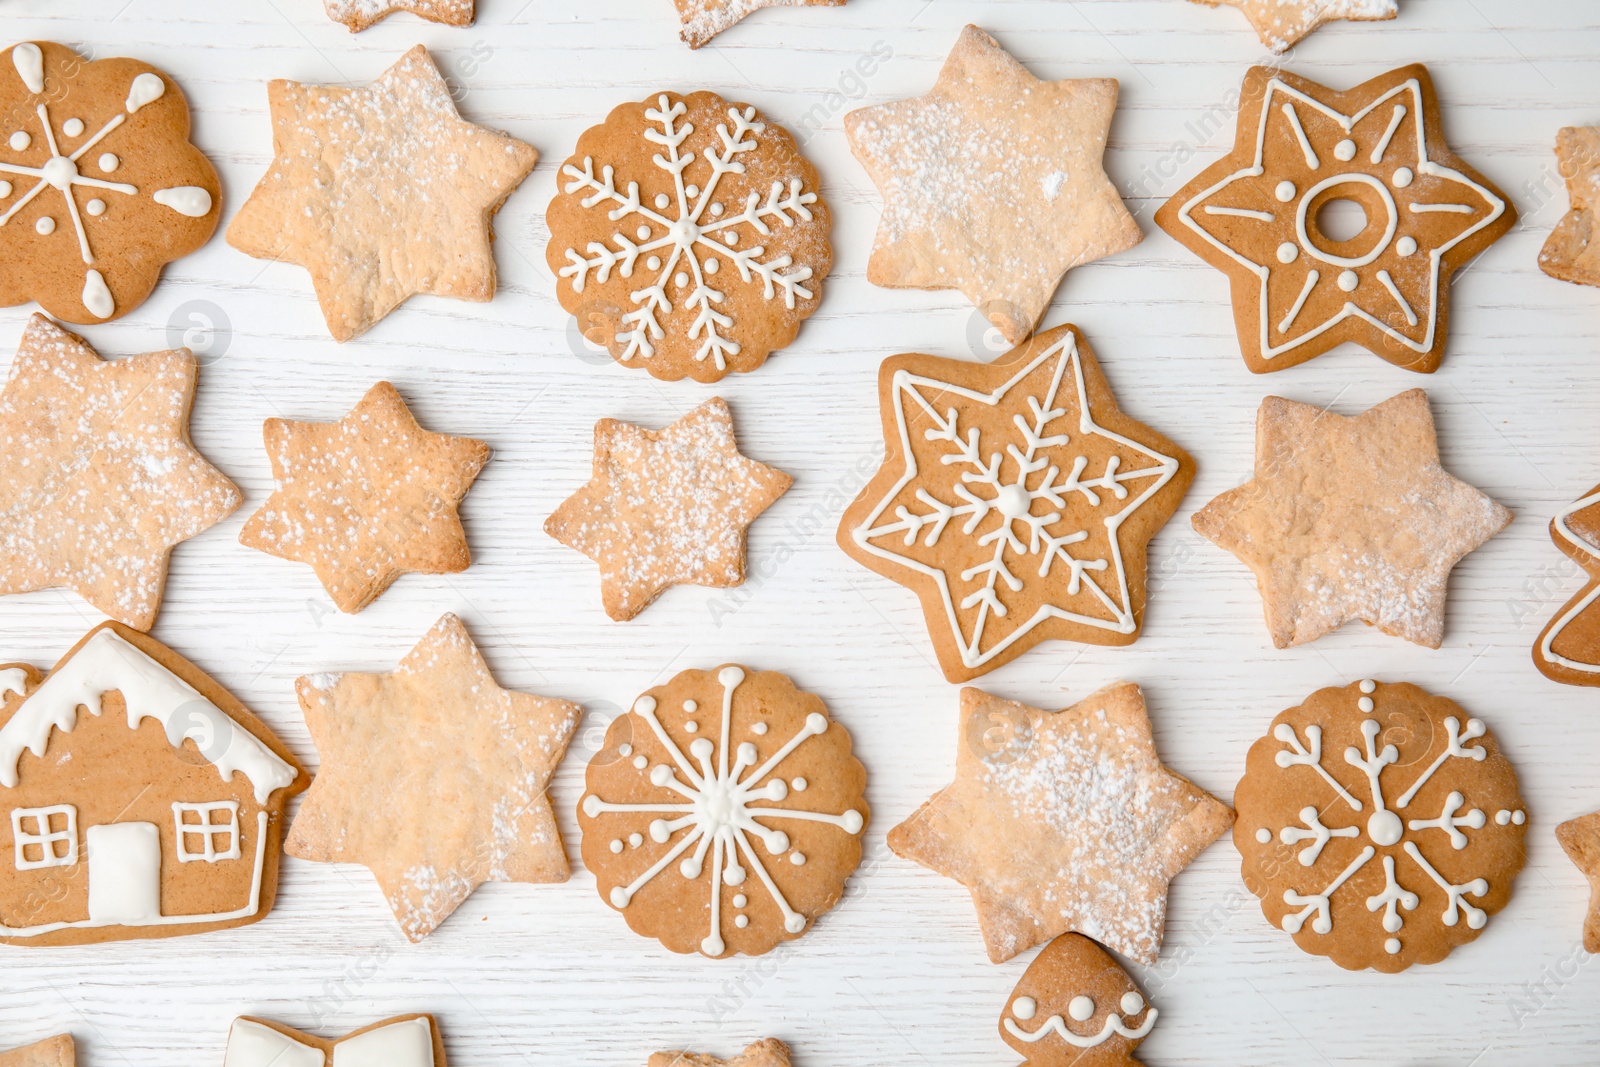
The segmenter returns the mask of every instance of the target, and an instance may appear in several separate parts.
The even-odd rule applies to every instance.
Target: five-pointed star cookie
[[[897,854],[962,883],[971,891],[989,958],[997,964],[1069,930],[1082,933],[1139,962],[1154,964],[1162,941],[1169,881],[1232,825],[1231,809],[1159,763],[1142,694],[1133,683],[1116,683],[1061,711],[1052,713],[963,687],[955,780],[888,834],[888,845]]]
[[[779,1040],[768,1038],[753,1043],[732,1059],[724,1060],[707,1054],[679,1051],[658,1052],[650,1056],[647,1067],[790,1067],[790,1053],[786,1044]]]
[[[942,670],[951,681],[970,681],[1051,638],[1121,646],[1137,639],[1145,608],[1146,545],[1173,513],[1194,475],[1194,462],[1174,443],[1120,411],[1091,350],[1074,326],[1045,331],[989,365],[911,353],[893,357],[879,368],[879,394],[886,454],[882,467],[847,510],[838,529],[838,545],[856,561],[918,593]]]
[[[1020,343],[1036,326],[1066,270],[1137,245],[1143,236],[1102,168],[1102,159],[1119,84],[1113,79],[1044,81],[1035,77],[978,27],[968,25],[947,58],[932,91],[925,96],[853,111],[844,120],[850,145],[886,201],[868,266],[868,280],[881,286],[961,290],[1010,343]]]
[[[745,580],[746,528],[790,487],[792,479],[782,472],[744,457],[737,449],[730,410],[722,398],[712,398],[659,432],[611,419],[596,422],[592,479],[557,508],[544,525],[548,534],[600,564],[603,603],[608,616],[617,621],[630,620],[670,586],[685,583],[717,588],[735,587]]]
[[[410,12],[428,21],[455,26],[470,26],[474,20],[474,0],[324,0],[325,9],[330,19],[343,24],[353,32],[359,32],[366,29],[396,12]]]
[[[213,526],[236,509],[241,500],[238,489],[195,450],[188,437],[188,419],[199,367],[188,350],[152,352],[107,363],[82,340],[35,313],[28,321],[0,401],[0,594],[64,587],[72,589],[103,613],[135,629],[148,630],[155,620],[165,584],[168,556],[177,544]]]
[[[1585,950],[1591,954],[1600,953],[1600,812],[1594,812],[1559,824],[1555,832],[1558,841],[1569,858],[1590,881],[1591,896],[1583,927],[1583,941]]]
[[[496,289],[491,219],[505,199],[533,169],[538,154],[530,145],[461,120],[446,84],[425,49],[419,44],[365,89],[348,89],[274,80],[268,86],[276,152],[271,166],[227,230],[227,242],[251,256],[295,262],[308,269],[330,332],[338,342],[360,335],[413,294],[432,294],[486,303]]]
[[[1234,149],[1179,190],[1155,215],[1158,225],[1230,278],[1240,351],[1252,372],[1263,373],[1298,365],[1348,340],[1399,366],[1426,373],[1438,368],[1446,344],[1449,277],[1511,229],[1516,220],[1515,209],[1495,186],[1448,150],[1442,135],[1436,93],[1426,68],[1416,64],[1390,71],[1343,93],[1274,68],[1254,67],[1244,77]],[[1341,241],[1338,209],[1324,210],[1337,203],[1366,219],[1359,232]]]
[[[1328,22],[1338,20],[1367,21],[1394,19],[1398,13],[1397,0],[1192,0],[1215,8],[1224,4],[1240,9],[1257,33],[1262,43],[1274,53],[1282,53],[1315,29]]]
[[[0,1067],[74,1067],[76,1061],[74,1040],[70,1035],[62,1034],[41,1041],[28,1046],[0,1053]]]
[[[1258,412],[1254,478],[1214,499],[1191,518],[1196,531],[1238,557],[1255,573],[1273,643],[1279,649],[1312,641],[1354,619],[1432,649],[1441,645],[1449,573],[1456,563],[1510,523],[1512,513],[1475,488],[1443,471],[1426,392],[1413,388],[1351,418],[1278,397],[1266,397]]]
[[[847,0],[674,0],[682,26],[680,36],[692,49],[697,49],[722,32],[757,10],[778,6],[842,6]]]
[[[315,675],[296,680],[297,695],[323,762],[286,840],[288,854],[311,861],[361,863],[372,871],[405,935],[414,943],[425,938],[484,881],[561,882],[569,876],[566,855],[545,789],[581,717],[580,705],[498,687],[458,617],[446,613],[391,673]]]
[[[1570,209],[1558,222],[1540,252],[1538,260],[1540,268],[1552,277],[1575,283],[1600,286],[1600,241],[1595,241],[1596,204],[1600,202],[1600,127],[1566,127],[1558,131],[1556,149],[1559,171],[1566,180]]]
[[[457,508],[489,456],[489,445],[474,439],[422,430],[391,383],[379,381],[348,414],[335,423],[300,422],[276,418],[265,421],[263,433],[276,487],[267,502],[247,521],[239,537],[242,544],[285,559],[308,563],[342,612],[360,612],[404,573],[444,574],[466,570],[471,557]]]

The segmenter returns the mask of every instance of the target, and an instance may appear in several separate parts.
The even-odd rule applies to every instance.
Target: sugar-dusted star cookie
[[[1438,369],[1447,338],[1448,282],[1453,273],[1512,229],[1517,211],[1496,187],[1449,150],[1444,141],[1436,94],[1426,67],[1415,64],[1390,71],[1347,91],[1337,91],[1275,68],[1253,67],[1243,81],[1235,145],[1230,154],[1203,170],[1160,208],[1155,219],[1163,229],[1230,278],[1237,333],[1245,362],[1260,374],[1298,365],[1350,340],[1396,365],[1424,373]],[[1338,230],[1338,201],[1366,220],[1354,236]]]
[[[1023,1067],[1140,1067],[1132,1053],[1152,1029],[1160,1013],[1147,1003],[1137,986],[1110,954],[1082,934],[1066,933],[1052,940],[1031,962],[1014,989],[999,1019],[1000,1036],[1013,1051],[1026,1057]]]
[[[82,340],[35,313],[29,318],[0,400],[0,594],[69,587],[113,619],[143,631],[151,628],[160,605],[171,548],[216,524],[236,509],[241,499],[238,489],[195,450],[188,437],[188,419],[198,372],[196,360],[186,349],[148,353],[105,362]]]
[[[1547,275],[1570,282],[1600,287],[1600,242],[1594,241],[1595,207],[1600,201],[1600,127],[1564,127],[1557,133],[1556,150],[1559,171],[1566,181],[1569,198],[1569,210],[1558,222],[1539,253],[1539,266]]]
[[[359,32],[366,29],[396,12],[408,12],[428,21],[454,26],[470,26],[474,19],[474,0],[324,0],[325,9],[329,18],[344,25],[353,32]]]
[[[1194,529],[1237,557],[1255,573],[1273,643],[1278,649],[1308,643],[1357,618],[1387,633],[1433,649],[1442,643],[1448,575],[1456,563],[1510,523],[1512,512],[1442,469],[1427,393],[1413,388],[1353,417],[1341,416],[1314,406],[1269,396],[1258,411],[1255,477],[1214,499],[1192,517]]]
[[[1533,647],[1533,662],[1541,672],[1553,680],[1571,685],[1600,686],[1600,610],[1593,607],[1600,596],[1600,486],[1596,486],[1578,500],[1558,513],[1550,524],[1550,535],[1555,544],[1582,569],[1586,576],[1585,584],[1560,610],[1542,630]]]
[[[1046,639],[1063,639],[1124,646],[1137,639],[1145,607],[1146,544],[1172,515],[1193,477],[1194,463],[1180,447],[1120,411],[1088,344],[1074,326],[1063,326],[1038,335],[989,365],[912,353],[893,357],[879,368],[879,397],[886,448],[885,463],[841,518],[837,542],[854,560],[918,593],[943,673],[952,681],[968,681],[1000,666]]]
[[[706,1054],[681,1051],[668,1051],[655,1053],[650,1056],[647,1067],[790,1067],[790,1052],[786,1044],[776,1039],[768,1038],[753,1043],[732,1059],[725,1060]]]
[[[1070,707],[1054,713],[997,698],[974,688],[963,688],[955,780],[887,835],[892,851],[962,883],[970,890],[989,957],[997,964],[1067,931],[1078,931],[1143,964],[1154,964],[1161,946],[1169,881],[1232,825],[1230,809],[1159,762],[1141,690],[1132,683],[1115,683]]]
[[[538,154],[530,145],[461,120],[446,84],[426,50],[419,44],[366,88],[350,89],[274,80],[268,85],[276,154],[267,172],[228,227],[227,242],[252,257],[290,261],[307,268],[332,337],[341,342],[361,334],[415,293],[487,302],[496,289],[491,220],[505,199],[533,169]]]
[[[422,430],[391,383],[379,381],[348,414],[333,424],[267,419],[262,432],[274,476],[274,494],[242,527],[240,543],[275,556],[309,564],[341,612],[358,613],[386,590],[402,573],[444,574],[465,570],[471,562],[457,507],[491,454],[486,442]]]
[[[1137,245],[1143,236],[1103,169],[1102,159],[1118,89],[1116,79],[1041,80],[1034,76],[979,27],[968,25],[947,58],[933,89],[925,96],[856,110],[844,118],[850,148],[879,188],[885,203],[868,266],[868,280],[879,286],[960,290],[1012,344],[1020,343],[1036,326],[1067,270]]]
[[[236,1018],[229,1031],[223,1067],[320,1067],[331,1062],[336,1067],[447,1067],[443,1042],[433,1016],[425,1014],[392,1017],[352,1032],[338,1039],[320,1038],[271,1020],[249,1017]]]
[[[371,869],[408,940],[420,942],[451,914],[479,884],[489,881],[548,883],[566,881],[569,865],[545,790],[583,713],[578,704],[500,688],[458,617],[446,613],[391,673],[316,674],[296,680],[297,695],[323,762],[284,846],[290,855],[314,861],[359,863]]]
[[[61,1034],[24,1047],[0,1053],[0,1067],[74,1067],[76,1061],[74,1040],[70,1035]]]
[[[1246,17],[1264,45],[1274,53],[1282,53],[1323,24],[1336,20],[1369,21],[1394,19],[1398,13],[1397,0],[1192,0],[1215,8],[1224,4],[1238,8]]]
[[[699,48],[718,34],[760,9],[778,6],[842,6],[847,0],[674,0],[682,26],[680,36],[693,50]]]
[[[1583,942],[1585,950],[1592,954],[1600,953],[1600,811],[1566,821],[1556,827],[1556,838],[1569,858],[1590,881],[1591,895],[1583,926]]]
[[[668,588],[681,583],[728,589],[745,581],[746,528],[792,485],[790,476],[744,456],[737,449],[730,410],[723,399],[714,397],[662,430],[654,431],[611,419],[597,421],[591,481],[561,504],[545,523],[546,533],[600,563],[602,600],[608,616],[621,622],[633,618]]]

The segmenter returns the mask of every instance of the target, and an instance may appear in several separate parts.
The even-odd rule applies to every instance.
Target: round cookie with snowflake
[[[759,955],[804,933],[811,921],[834,906],[861,857],[861,836],[869,814],[864,799],[865,771],[852,754],[849,733],[830,719],[820,698],[798,690],[785,675],[727,665],[711,671],[688,670],[637,698],[631,711],[612,722],[604,746],[589,763],[579,813],[584,864],[595,875],[600,894],[641,935],[658,938],[671,951],[712,956]]]
[[[1272,923],[1291,934],[1304,951],[1327,956],[1343,968],[1398,972],[1416,963],[1435,963],[1480,934],[1490,917],[1504,907],[1525,860],[1526,815],[1515,772],[1482,720],[1470,717],[1456,703],[1406,683],[1380,684],[1367,680],[1343,688],[1325,688],[1277,717],[1267,735],[1253,744],[1235,799],[1234,841],[1241,854],[1244,879]]]
[[[604,123],[586,131],[558,176],[559,191],[546,213],[551,239],[546,251],[562,307],[577,318],[582,335],[624,365],[642,367],[659,379],[709,382],[758,368],[772,351],[788,344],[820,301],[822,283],[832,266],[829,210],[818,194],[818,176],[789,133],[746,104],[730,103],[710,91],[681,96],[670,92],[614,108]]]

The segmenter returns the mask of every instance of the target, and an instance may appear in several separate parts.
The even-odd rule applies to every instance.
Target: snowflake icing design
[[[758,151],[767,128],[753,107],[724,105],[727,121],[716,124],[718,143],[699,155],[683,146],[696,127],[686,120],[687,104],[663,94],[643,114],[651,125],[642,136],[661,150],[652,155],[653,165],[670,176],[673,193],[658,193],[645,204],[636,181],[619,191],[614,167],[604,164],[597,177],[593,158],[585,155],[581,166],[563,165],[566,194],[586,193],[580,202],[584,210],[603,206],[610,222],[636,222],[631,238],[620,229],[611,235],[611,246],[591,240],[582,253],[568,246],[558,275],[569,280],[574,293],[583,293],[590,279],[604,285],[613,273],[630,280],[640,265],[654,278],[627,292],[633,308],[623,313],[614,351],[622,362],[655,358],[666,334],[662,319],[679,307],[695,312],[687,330],[696,363],[710,361],[720,375],[742,348],[733,316],[722,310],[730,276],[721,270],[724,260],[733,266],[742,285],[759,286],[765,301],[781,300],[788,311],[817,294],[805,284],[813,279],[813,266],[796,263],[791,253],[766,254],[778,227],[790,229],[814,221],[818,195],[799,177],[771,181],[765,193],[750,189],[739,212],[731,215],[716,195],[724,176],[746,174],[744,155]],[[710,168],[703,187],[688,179],[686,171],[698,157]]]

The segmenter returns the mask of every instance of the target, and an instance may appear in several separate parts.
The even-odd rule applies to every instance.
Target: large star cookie
[[[1443,471],[1426,392],[1414,388],[1351,418],[1278,397],[1266,397],[1258,411],[1255,476],[1248,482],[1215,498],[1191,518],[1198,533],[1237,556],[1255,573],[1273,643],[1278,649],[1308,643],[1356,618],[1385,632],[1433,649],[1442,644],[1448,576],[1455,564],[1507,525],[1513,514],[1478,490]]]
[[[81,339],[36,314],[29,318],[0,401],[0,594],[61,587],[73,589],[106,615],[145,631],[154,623],[165,585],[168,556],[175,545],[211,527],[238,508],[239,490],[195,450],[188,437],[188,418],[199,366],[187,349],[148,353],[110,362],[104,361]]]
[[[1096,692],[1072,707],[1053,713],[994,697],[971,687],[961,690],[961,735],[954,781],[887,835],[892,851],[960,882],[971,891],[989,958],[997,964],[1067,931],[1078,931],[1143,964],[1155,964],[1162,941],[1169,881],[1233,823],[1230,809],[1159,763],[1141,691],[1133,683],[1118,683]]]
[[[426,937],[481,884],[488,881],[547,883],[566,881],[569,865],[545,790],[582,715],[578,704],[500,688],[458,618],[446,613],[390,674],[350,673],[301,677],[296,692],[323,762],[284,845],[288,854],[312,861],[361,863],[371,870],[405,935],[415,943]]]
[[[1585,584],[1544,627],[1533,647],[1533,657],[1536,667],[1551,680],[1575,685],[1600,686],[1600,610],[1594,610],[1595,601],[1600,598],[1600,486],[1596,486],[1578,500],[1558,513],[1550,524],[1550,535],[1555,544],[1580,567],[1586,576]]]
[[[442,1039],[432,1015],[420,1014],[388,1018],[335,1039],[320,1038],[271,1020],[249,1017],[236,1018],[230,1029],[224,1059],[225,1067],[321,1067],[330,1062],[341,1067],[447,1067]]]
[[[1575,283],[1600,286],[1600,242],[1595,241],[1595,207],[1600,201],[1600,127],[1565,127],[1558,132],[1556,146],[1559,171],[1566,180],[1570,209],[1559,221],[1540,251],[1538,260],[1540,268],[1552,277]]]
[[[1120,645],[1136,640],[1145,610],[1146,545],[1174,511],[1193,477],[1194,464],[1181,448],[1119,410],[1092,352],[1076,327],[1064,326],[1042,333],[988,365],[911,353],[886,360],[878,373],[886,461],[842,517],[837,542],[851,558],[918,593],[943,671],[952,682],[972,679],[1002,665],[1047,638]]]
[[[768,1038],[753,1043],[732,1059],[725,1060],[706,1054],[681,1051],[666,1051],[652,1054],[648,1061],[648,1067],[790,1067],[790,1053],[786,1044],[779,1040]]]
[[[428,21],[455,26],[467,26],[473,23],[475,0],[324,0],[325,11],[330,19],[343,24],[353,32],[359,32],[366,29],[396,12],[410,12]]]
[[[1394,19],[1398,13],[1397,0],[1192,0],[1213,7],[1225,4],[1240,9],[1267,48],[1281,54],[1321,25],[1336,20],[1369,21]]]
[[[680,36],[690,47],[696,49],[707,43],[715,36],[759,9],[777,6],[842,6],[847,0],[674,0],[682,26]]]
[[[424,48],[419,44],[364,89],[346,89],[275,80],[268,85],[276,154],[270,167],[227,230],[227,242],[251,256],[296,262],[308,270],[330,332],[341,343],[362,333],[415,293],[485,302],[493,297],[496,286],[491,219],[506,198],[532,170],[538,155],[532,146],[461,120],[447,85]]]
[[[947,58],[933,89],[925,96],[852,111],[844,120],[851,149],[878,187],[885,203],[868,266],[868,281],[881,286],[960,290],[1012,344],[1020,343],[1034,329],[1067,270],[1134,246],[1143,236],[1103,170],[1102,159],[1119,84],[1113,79],[1044,81],[1035,77],[978,27],[968,25]]]
[[[1444,142],[1433,84],[1425,67],[1411,64],[1341,92],[1272,68],[1252,67],[1243,83],[1235,148],[1179,190],[1155,215],[1159,226],[1230,277],[1238,337],[1245,362],[1257,374],[1296,366],[1348,340],[1399,366],[1426,373],[1438,368],[1447,338],[1449,276],[1513,227],[1517,212],[1496,187],[1448,150]],[[1335,203],[1366,219],[1358,233],[1343,234]]]
[[[782,472],[744,457],[737,449],[730,410],[723,399],[714,397],[658,432],[608,418],[596,422],[592,479],[559,506],[545,522],[546,533],[600,563],[602,600],[608,616],[619,621],[630,620],[673,584],[692,584],[716,588],[736,587],[745,580],[746,528],[790,487],[792,479]]]
[[[74,1067],[76,1061],[74,1040],[70,1035],[61,1034],[27,1046],[0,1053],[0,1067]]]
[[[489,457],[489,445],[475,439],[422,430],[391,383],[379,382],[337,423],[318,423],[269,418],[262,430],[276,485],[272,496],[242,527],[240,543],[272,555],[309,564],[341,612],[360,612],[404,573],[446,574],[465,570],[471,561],[457,507]]]
[[[1600,953],[1600,812],[1595,812],[1558,824],[1555,832],[1557,840],[1569,858],[1587,878],[1590,884],[1591,895],[1583,926],[1583,942],[1585,950],[1592,954]]]

